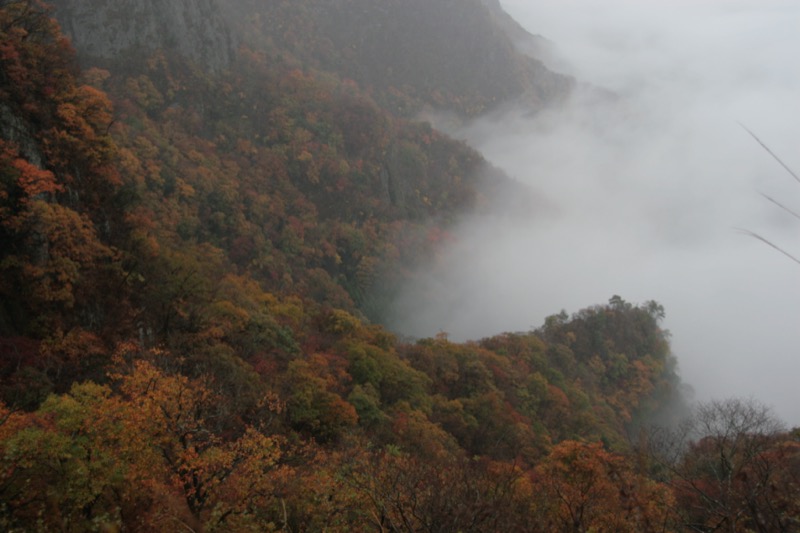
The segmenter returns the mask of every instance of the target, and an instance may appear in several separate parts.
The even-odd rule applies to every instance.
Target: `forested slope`
[[[405,115],[414,114],[423,104],[474,116],[517,97],[537,109],[564,98],[574,83],[571,79],[550,71],[538,60],[519,53],[514,37],[520,39],[521,34],[509,35],[500,5],[486,4],[480,0],[440,0],[433,2],[418,0],[372,2],[367,0],[253,2],[249,0],[237,0],[226,10],[246,41],[262,47],[288,51],[303,62],[324,70],[334,71],[356,81],[391,111]]]
[[[251,42],[213,68],[178,47],[154,46],[118,62],[108,57],[78,68],[74,52],[47,10],[34,0],[0,2],[0,399],[0,525],[7,531],[55,530],[422,531],[636,531],[679,529],[684,520],[679,502],[695,503],[651,456],[635,455],[629,439],[646,419],[680,403],[677,377],[658,303],[634,305],[614,296],[608,304],[553,316],[539,329],[460,344],[441,337],[403,343],[364,315],[379,316],[386,295],[421,257],[435,253],[453,220],[464,210],[495,209],[492,190],[521,187],[488,166],[474,149],[386,109],[387,88],[374,91],[287,45]],[[784,434],[768,452],[796,462],[793,440]],[[427,102],[428,93],[418,88],[399,93],[406,102]],[[316,2],[277,3],[281,9],[318,9]],[[776,481],[787,495],[798,487],[789,474]],[[796,502],[787,496],[785,513],[796,512]]]

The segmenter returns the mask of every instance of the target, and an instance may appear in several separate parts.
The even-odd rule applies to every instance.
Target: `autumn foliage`
[[[213,76],[170,51],[160,50],[139,61],[80,72],[68,43],[45,7],[35,0],[0,1],[0,479],[0,528],[9,531],[610,531],[680,531],[696,523],[712,529],[717,510],[701,509],[700,502],[725,496],[730,508],[774,506],[778,514],[751,513],[736,524],[761,531],[789,531],[797,521],[798,452],[796,435],[776,431],[763,439],[743,430],[742,441],[759,445],[748,464],[731,476],[731,494],[711,485],[709,461],[720,441],[697,439],[679,461],[668,462],[631,444],[648,419],[680,404],[678,381],[658,303],[631,304],[615,296],[606,305],[550,316],[540,328],[461,344],[438,337],[404,342],[375,322],[418,259],[435,256],[457,212],[488,207],[484,191],[508,185],[471,149],[425,125],[399,118],[355,82],[304,64],[274,42],[242,48],[225,76]],[[758,492],[749,492],[767,464],[775,466]]]

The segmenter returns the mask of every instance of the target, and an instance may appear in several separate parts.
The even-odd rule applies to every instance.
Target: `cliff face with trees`
[[[709,485],[713,457],[745,458],[723,433],[698,432],[647,438],[643,422],[680,402],[677,377],[658,303],[633,305],[618,297],[574,314],[552,315],[540,329],[458,344],[441,337],[405,343],[364,316],[379,317],[385,300],[420,258],[435,254],[453,219],[463,210],[496,209],[496,190],[525,190],[487,165],[476,151],[408,117],[426,105],[473,113],[513,96],[544,105],[535,88],[569,81],[534,69],[535,60],[518,55],[491,2],[409,4],[438,21],[451,8],[447,31],[431,36],[400,3],[298,2],[173,3],[163,12],[159,2],[98,2],[90,15],[86,3],[58,2],[57,14],[77,42],[80,62],[47,8],[36,0],[0,1],[0,439],[0,523],[4,530],[263,530],[622,531],[677,530],[702,521],[708,529],[736,517],[735,527],[790,527],[797,514],[797,439],[776,426],[729,426],[752,448],[726,486]],[[486,83],[485,72],[442,71],[443,79],[429,78],[455,50],[437,46],[460,22],[477,31],[498,74],[518,81],[502,88]],[[376,20],[390,23],[383,46],[401,46],[406,23],[420,33],[399,56],[382,56]],[[83,32],[94,23],[109,28],[133,16],[136,33],[105,38]],[[782,493],[779,512],[760,511],[772,493]],[[400,70],[386,78],[371,70],[377,65]],[[368,18],[332,17],[361,12]]]
[[[250,0],[183,2],[162,2],[154,0],[130,0],[123,2],[56,0],[57,16],[86,63],[140,60],[157,49],[176,52],[206,70],[217,73],[230,66],[240,43],[275,57],[289,55],[302,68],[313,68],[353,80],[395,114],[414,114],[423,104],[474,115],[514,98],[523,98],[532,106],[540,108],[561,99],[573,84],[571,79],[550,71],[538,60],[518,52],[518,45],[532,47],[542,39],[529,35],[504,12],[498,2],[437,0],[433,2],[415,0],[411,2],[351,0],[321,1],[317,0],[262,2]]]
[[[572,85],[571,79],[550,71],[538,60],[518,52],[514,37],[509,34],[499,4],[485,4],[479,0],[430,2],[421,0],[372,2],[365,0],[353,0],[261,3],[242,0],[231,3],[231,11],[240,15],[235,24],[256,43],[267,37],[272,45],[290,52],[302,61],[340,74],[355,81],[375,94],[377,99],[395,113],[414,113],[420,103],[471,115],[486,111],[513,98],[525,98],[530,105],[540,108],[561,99]]]

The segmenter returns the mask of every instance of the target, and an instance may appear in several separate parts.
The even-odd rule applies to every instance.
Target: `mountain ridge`
[[[326,13],[318,1],[270,3],[292,30],[288,35],[241,33],[243,44],[226,69],[201,68],[204,54],[189,56],[157,39],[138,56],[77,62],[72,48],[37,0],[11,0],[0,4],[0,102],[11,118],[0,130],[0,526],[5,530],[260,531],[574,531],[679,531],[687,508],[696,524],[696,493],[670,480],[698,479],[698,486],[715,488],[701,465],[713,440],[696,447],[677,478],[631,439],[655,413],[668,416],[681,406],[680,384],[658,303],[630,304],[618,296],[583,311],[553,315],[539,328],[461,344],[446,336],[404,341],[366,316],[376,316],[421,258],[430,260],[455,238],[449,230],[464,212],[508,209],[496,197],[512,195],[523,212],[536,211],[524,188],[490,166],[475,150],[410,117],[416,108],[437,103],[419,79],[409,88],[379,89],[326,68],[348,57],[315,55],[329,43],[298,40],[294,30]],[[796,465],[797,447],[791,436],[777,433],[753,438],[771,464]],[[793,469],[771,468],[781,506],[797,506]],[[466,115],[491,104],[489,86],[445,104]],[[577,526],[562,495],[581,493],[587,483],[593,488]],[[725,486],[741,489],[757,467],[747,467]],[[493,16],[485,4],[470,3],[478,20]],[[514,45],[504,37],[497,53],[510,55]],[[359,0],[336,5],[367,6]]]
[[[439,0],[406,2],[353,0],[258,3],[251,0],[237,0],[221,3],[216,0],[169,2],[158,0],[128,0],[124,2],[54,0],[55,13],[85,63],[138,60],[157,49],[171,49],[217,74],[229,67],[241,43],[255,49],[288,52],[306,63],[354,80],[365,88],[373,88],[381,94],[376,97],[390,111],[411,117],[422,103],[474,116],[511,99],[519,99],[536,109],[557,102],[575,85],[573,79],[551,72],[537,59],[529,55],[538,40],[516,24],[497,2]],[[392,107],[390,93],[399,91],[412,100]],[[515,43],[526,41],[525,54]],[[314,36],[297,40],[297,35]]]

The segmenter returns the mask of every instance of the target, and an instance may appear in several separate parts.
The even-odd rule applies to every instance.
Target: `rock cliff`
[[[234,39],[219,12],[219,8],[214,0],[53,0],[54,12],[64,31],[72,40],[81,58],[86,62],[139,58],[158,49],[174,51],[188,58],[212,72],[224,70],[232,61],[235,51]]]

